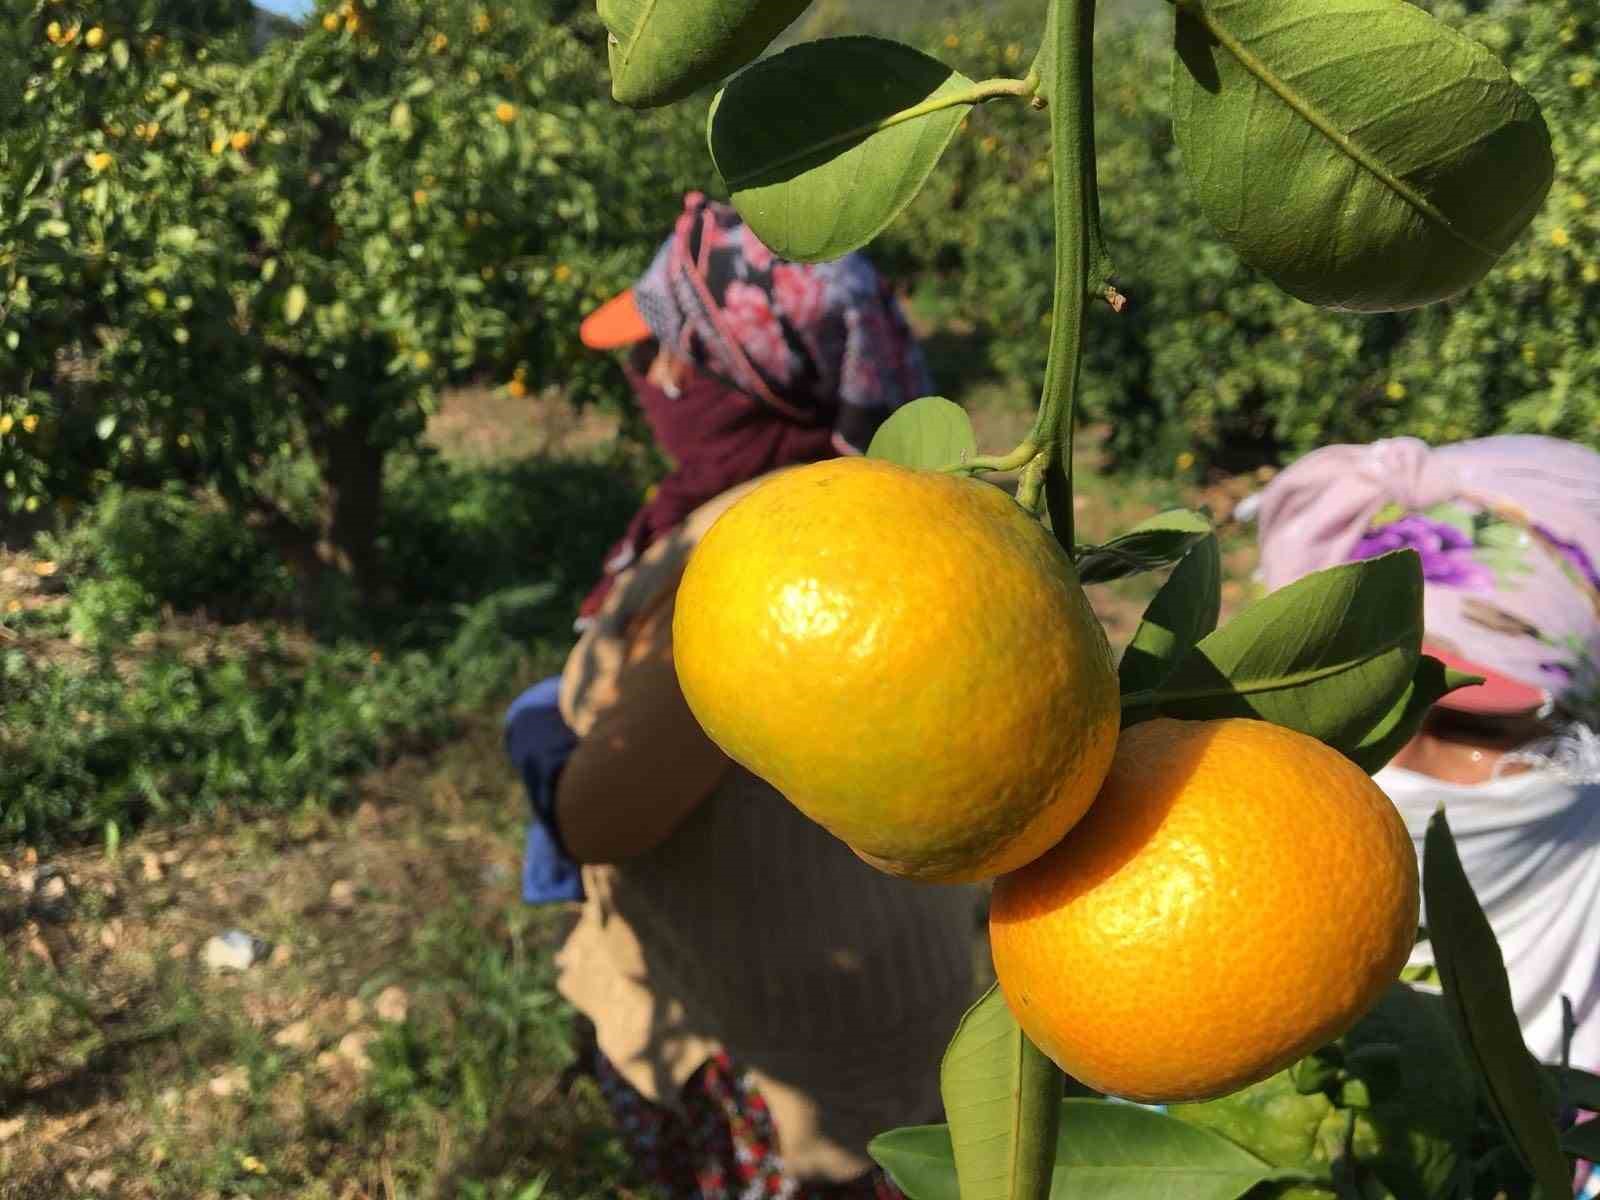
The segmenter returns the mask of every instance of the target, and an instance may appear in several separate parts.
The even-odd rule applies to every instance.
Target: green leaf
[[[1139,1106],[1103,1100],[1075,1099],[1064,1101],[1052,1191],[1054,1200],[1087,1197],[1103,1200],[1233,1200],[1266,1181],[1308,1181],[1312,1178],[1299,1171],[1275,1168],[1224,1137]]]
[[[1375,774],[1415,735],[1431,707],[1443,696],[1459,688],[1481,681],[1481,677],[1468,675],[1444,667],[1442,663],[1428,655],[1421,655],[1418,660],[1413,678],[1390,710],[1347,755],[1369,774]]]
[[[798,262],[834,259],[866,244],[901,212],[921,188],[971,106],[971,81],[934,59],[900,43],[866,36],[805,42],[757,64],[730,82],[715,98],[708,121],[711,156],[744,220],[776,254]]]
[[[866,455],[913,468],[933,470],[961,463],[976,452],[976,441],[970,419],[963,408],[944,398],[931,396],[916,400],[899,408],[877,429]]]
[[[1186,509],[1173,509],[1148,518],[1103,545],[1081,548],[1075,558],[1079,581],[1085,585],[1106,582],[1166,566],[1179,560],[1197,543],[1213,533],[1211,522],[1202,513]]]
[[[159,236],[160,243],[182,252],[192,250],[197,243],[199,237],[198,230],[188,225],[175,225],[162,230]]]
[[[1125,695],[1122,705],[1139,719],[1158,714],[1187,719],[1253,717],[1298,730],[1348,754],[1355,751],[1389,716],[1415,677],[1422,631],[1422,579],[1419,560],[1413,551],[1405,550],[1313,573],[1265,597],[1199,642],[1158,688]]]
[[[1577,1068],[1554,1066],[1545,1066],[1545,1071],[1551,1078],[1564,1102],[1600,1114],[1600,1076]]]
[[[597,12],[609,31],[609,54],[615,100],[635,108],[670,104],[725,77],[753,60],[808,6],[811,0],[599,0]]]
[[[888,1174],[897,1187],[911,1200],[962,1200],[948,1125],[931,1125],[900,1128],[875,1137],[868,1143],[868,1153]]]
[[[1561,1147],[1566,1153],[1592,1161],[1600,1161],[1600,1119],[1591,1119],[1583,1124],[1575,1127],[1561,1136]]]
[[[1581,1158],[1587,1158],[1591,1163],[1600,1162],[1600,1120],[1589,1120],[1562,1134],[1562,1148],[1566,1153]]]
[[[1312,1177],[1296,1170],[1275,1168],[1223,1136],[1143,1107],[1095,1099],[1064,1100],[1049,1193],[1053,1200],[1234,1200],[1265,1182],[1310,1182]],[[898,1129],[874,1139],[868,1151],[912,1200],[973,1200],[973,1193],[957,1187],[948,1127],[936,1125]]]
[[[1430,820],[1425,840],[1423,873],[1424,903],[1429,938],[1452,1020],[1480,1075],[1487,1099],[1511,1142],[1547,1197],[1558,1197],[1570,1193],[1570,1173],[1560,1147],[1557,1129],[1544,1107],[1540,1072],[1521,1035],[1500,948],[1462,867],[1443,806]]]
[[[1414,307],[1454,295],[1481,278],[1530,221],[1542,203],[1554,173],[1550,138],[1537,104],[1491,53],[1404,0],[1179,0],[1173,83],[1174,132],[1191,188],[1209,220],[1243,258],[1298,298],[1331,307],[1376,311]]]
[[[1119,664],[1119,680],[1124,693],[1155,689],[1200,640],[1215,629],[1220,615],[1221,561],[1216,535],[1209,533],[1191,547],[1151,601]]]
[[[1033,1200],[1049,1177],[1063,1084],[1059,1070],[1022,1034],[997,986],[993,986],[963,1017],[944,1055],[940,1072],[941,1088],[960,1184],[960,1200]]]
[[[301,318],[307,306],[308,294],[303,285],[295,284],[288,289],[284,302],[284,316],[287,322],[292,325],[297,323]]]

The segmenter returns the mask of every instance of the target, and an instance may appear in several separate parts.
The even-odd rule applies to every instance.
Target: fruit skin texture
[[[1338,1036],[1370,1008],[1403,967],[1415,937],[1419,913],[1418,873],[1413,847],[1394,805],[1358,767],[1314,738],[1263,722],[1239,719],[1193,722],[1158,719],[1124,732],[1111,771],[1088,816],[1053,850],[1025,869],[997,881],[991,906],[991,946],[999,985],[1025,1033],[1065,1071],[1098,1090],[1146,1103],[1206,1099],[1253,1084]]]
[[[1112,758],[1119,721],[1118,691],[1109,647],[1066,556],[1043,527],[996,487],[958,476],[911,470],[876,459],[849,458],[813,464],[776,474],[722,514],[692,554],[677,594],[673,652],[683,696],[712,741],[874,865],[891,874],[934,882],[977,881],[1020,867],[1053,846],[1091,804]]]

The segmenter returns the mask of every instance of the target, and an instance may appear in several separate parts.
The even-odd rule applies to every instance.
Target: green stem
[[[1047,45],[1040,58],[1049,63],[1047,97],[1051,131],[1055,232],[1055,287],[1049,353],[1038,415],[1030,439],[1045,456],[1043,489],[1055,536],[1070,555],[1074,551],[1072,457],[1076,396],[1082,358],[1085,310],[1091,294],[1109,295],[1109,264],[1100,227],[1094,144],[1092,78],[1094,0],[1051,0],[1046,32]]]
[[[1061,1072],[1024,1034],[1020,1039],[1021,1058],[1014,1120],[1017,1135],[1013,1144],[1013,1170],[1014,1190],[1010,1200],[1050,1200],[1064,1082]]]
[[[737,190],[756,177],[810,157],[825,149],[859,140],[873,134],[953,107],[970,106],[1003,97],[1023,98],[1033,96],[1040,86],[1039,76],[1032,72],[1023,79],[998,77],[976,82],[970,87],[933,96],[926,100],[878,119],[828,136],[800,147],[776,160],[762,162],[758,172],[729,178],[724,181],[730,189]]]
[[[986,471],[1007,472],[1023,469],[1037,455],[1037,448],[1031,441],[1025,440],[1005,455],[991,456],[975,456],[941,468],[945,473],[974,473]]]

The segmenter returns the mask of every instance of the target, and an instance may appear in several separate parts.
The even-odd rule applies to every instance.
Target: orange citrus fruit
[[[996,882],[989,921],[997,980],[1021,1027],[1064,1071],[1103,1092],[1149,1102],[1210,1098],[1258,1081],[1349,1029],[1398,975],[1414,942],[1419,914],[1418,871],[1412,842],[1393,804],[1360,768],[1314,738],[1263,722],[1239,719],[1193,722],[1159,719],[1124,732],[1111,769],[1091,811],[1063,841],[1033,864]]]
[[[1027,863],[1057,842],[1090,805],[1114,753],[1119,717],[1118,690],[1108,645],[1066,556],[1045,529],[1002,491],[984,482],[852,457],[786,470],[761,483],[718,518],[691,556],[677,595],[673,652],[683,694],[711,740],[875,866],[896,875],[946,883],[989,878]]]

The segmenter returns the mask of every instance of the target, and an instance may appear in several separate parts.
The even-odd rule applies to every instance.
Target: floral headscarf
[[[1600,715],[1600,455],[1574,443],[1538,436],[1499,436],[1434,448],[1412,437],[1329,447],[1310,453],[1277,476],[1260,497],[1259,515],[1262,575],[1273,590],[1317,569],[1409,547],[1423,560],[1425,641],[1543,692],[1593,726]]]
[[[674,464],[607,556],[604,573],[580,608],[579,629],[599,610],[616,575],[701,505],[737,484],[782,467],[865,451],[879,425],[900,405],[934,390],[923,357],[888,284],[862,254],[852,254],[825,264],[797,264],[778,260],[730,208],[690,192],[674,229],[632,292],[633,301],[658,343],[697,366],[680,390],[669,394],[649,381],[637,354],[624,369],[658,442]]]
[[[828,263],[802,264],[778,260],[731,208],[691,191],[673,232],[633,291],[635,303],[660,344],[792,420],[809,426],[828,419],[840,454],[862,453],[882,420],[896,408],[932,389],[923,358],[890,288],[865,256],[855,252]]]

